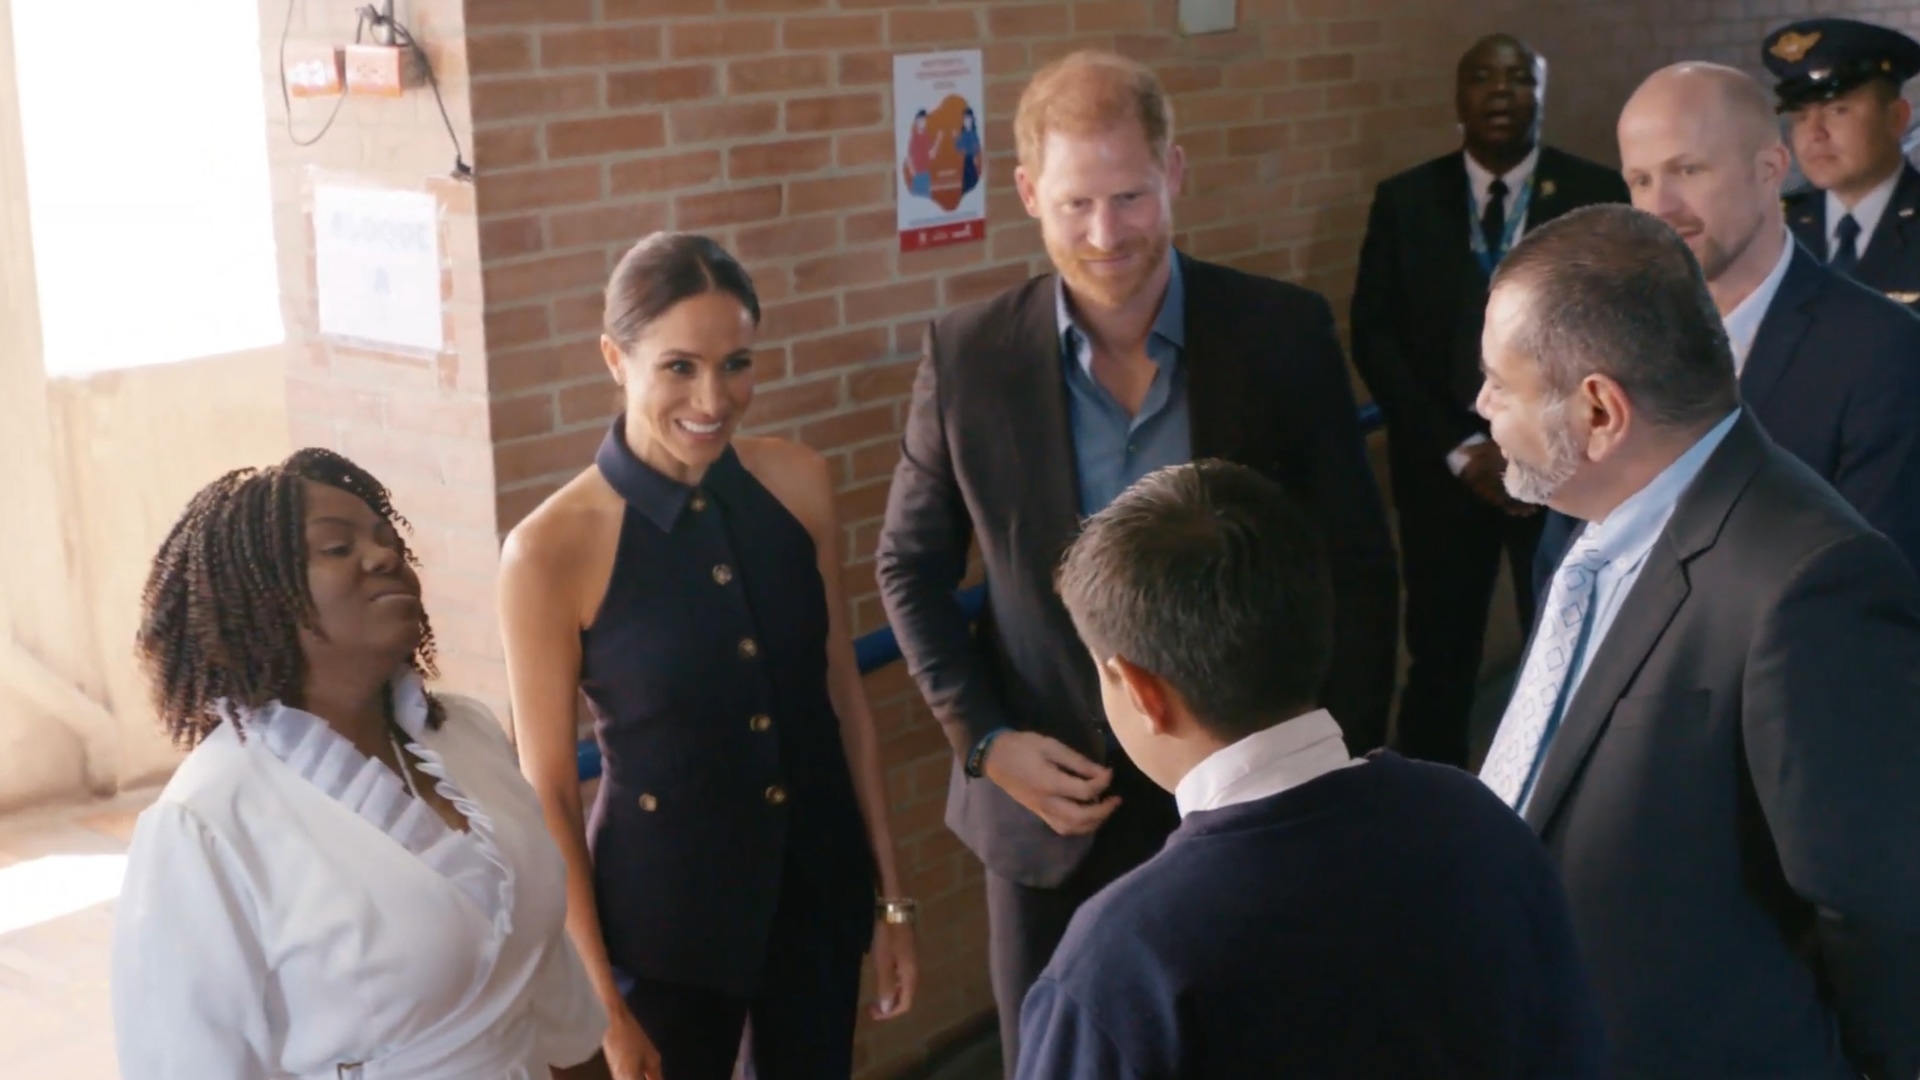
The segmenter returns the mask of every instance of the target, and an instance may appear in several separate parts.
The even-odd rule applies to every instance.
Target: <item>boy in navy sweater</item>
[[[1585,1078],[1602,1076],[1601,1019],[1579,962],[1561,888],[1532,831],[1471,774],[1382,752],[1351,759],[1333,717],[1313,707],[1330,661],[1334,602],[1316,528],[1277,486],[1244,467],[1209,460],[1152,473],[1091,520],[1059,572],[1062,596],[1098,667],[1107,718],[1122,749],[1154,782],[1173,791],[1184,821],[1159,854],[1084,904],[1023,1007],[1020,1080],[1291,1080]]]

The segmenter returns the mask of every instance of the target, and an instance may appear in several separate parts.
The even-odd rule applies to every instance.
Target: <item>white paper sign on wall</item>
[[[315,187],[313,203],[319,330],[325,337],[381,349],[411,353],[438,354],[445,345],[437,200],[429,193],[334,186]]]

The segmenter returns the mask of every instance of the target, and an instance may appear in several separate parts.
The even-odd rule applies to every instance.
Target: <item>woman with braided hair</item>
[[[607,1021],[565,932],[565,868],[499,723],[476,701],[427,693],[423,680],[433,674],[433,639],[401,518],[380,482],[330,451],[305,449],[275,467],[232,471],[197,494],[160,548],[146,587],[137,651],[150,676],[159,720],[176,743],[191,752],[135,830],[113,938],[112,993],[120,1068],[127,1079],[583,1080],[608,1076],[599,1048]]]

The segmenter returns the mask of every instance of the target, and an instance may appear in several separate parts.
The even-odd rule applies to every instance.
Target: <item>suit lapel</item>
[[[1030,291],[1029,298],[1014,324],[1009,326],[1004,357],[1008,367],[1006,383],[1010,391],[1006,406],[1012,423],[1005,435],[1013,441],[1008,452],[1025,478],[1021,517],[1035,524],[1029,555],[1049,561],[1056,559],[1080,528],[1078,467],[1062,365],[1056,306],[1057,276],[1051,275]]]
[[[1690,593],[1687,564],[1717,541],[1720,529],[1736,500],[1766,456],[1766,440],[1750,410],[1744,412],[1679,501],[1665,530],[1655,543],[1571,700],[1549,750],[1524,817],[1544,835],[1609,721],[1615,706],[1662,638]]]
[[[1554,219],[1570,209],[1571,203],[1566,186],[1569,180],[1560,170],[1560,158],[1550,149],[1542,145],[1534,174],[1534,186],[1525,227],[1528,232]]]
[[[1897,265],[1908,258],[1908,229],[1914,226],[1920,213],[1920,173],[1910,162],[1904,165],[1889,203],[1882,215],[1870,240],[1865,254],[1856,268],[1855,275],[1860,281],[1882,281],[1891,276]]]
[[[1442,160],[1435,179],[1436,204],[1434,220],[1439,229],[1439,243],[1459,261],[1464,274],[1455,287],[1462,290],[1486,287],[1485,274],[1472,250],[1471,219],[1473,206],[1464,149]]]
[[[1185,371],[1192,459],[1215,457],[1239,460],[1243,455],[1245,435],[1237,420],[1253,411],[1247,398],[1252,365],[1240,355],[1249,338],[1233,322],[1232,313],[1220,305],[1222,284],[1217,281],[1213,267],[1178,253],[1185,285],[1184,338],[1181,363]]]
[[[1811,303],[1821,290],[1826,272],[1808,252],[1790,237],[1795,246],[1789,267],[1760,325],[1740,378],[1742,399],[1755,411],[1765,413],[1768,399],[1793,361],[1798,345],[1812,324]]]

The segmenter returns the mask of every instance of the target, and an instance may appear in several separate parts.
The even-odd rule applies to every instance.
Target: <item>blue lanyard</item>
[[[1534,177],[1530,175],[1519,191],[1507,216],[1497,252],[1488,252],[1480,223],[1473,190],[1468,191],[1468,210],[1470,241],[1473,251],[1485,273],[1491,277],[1498,264],[1511,248],[1520,222],[1524,220],[1534,186]]]

